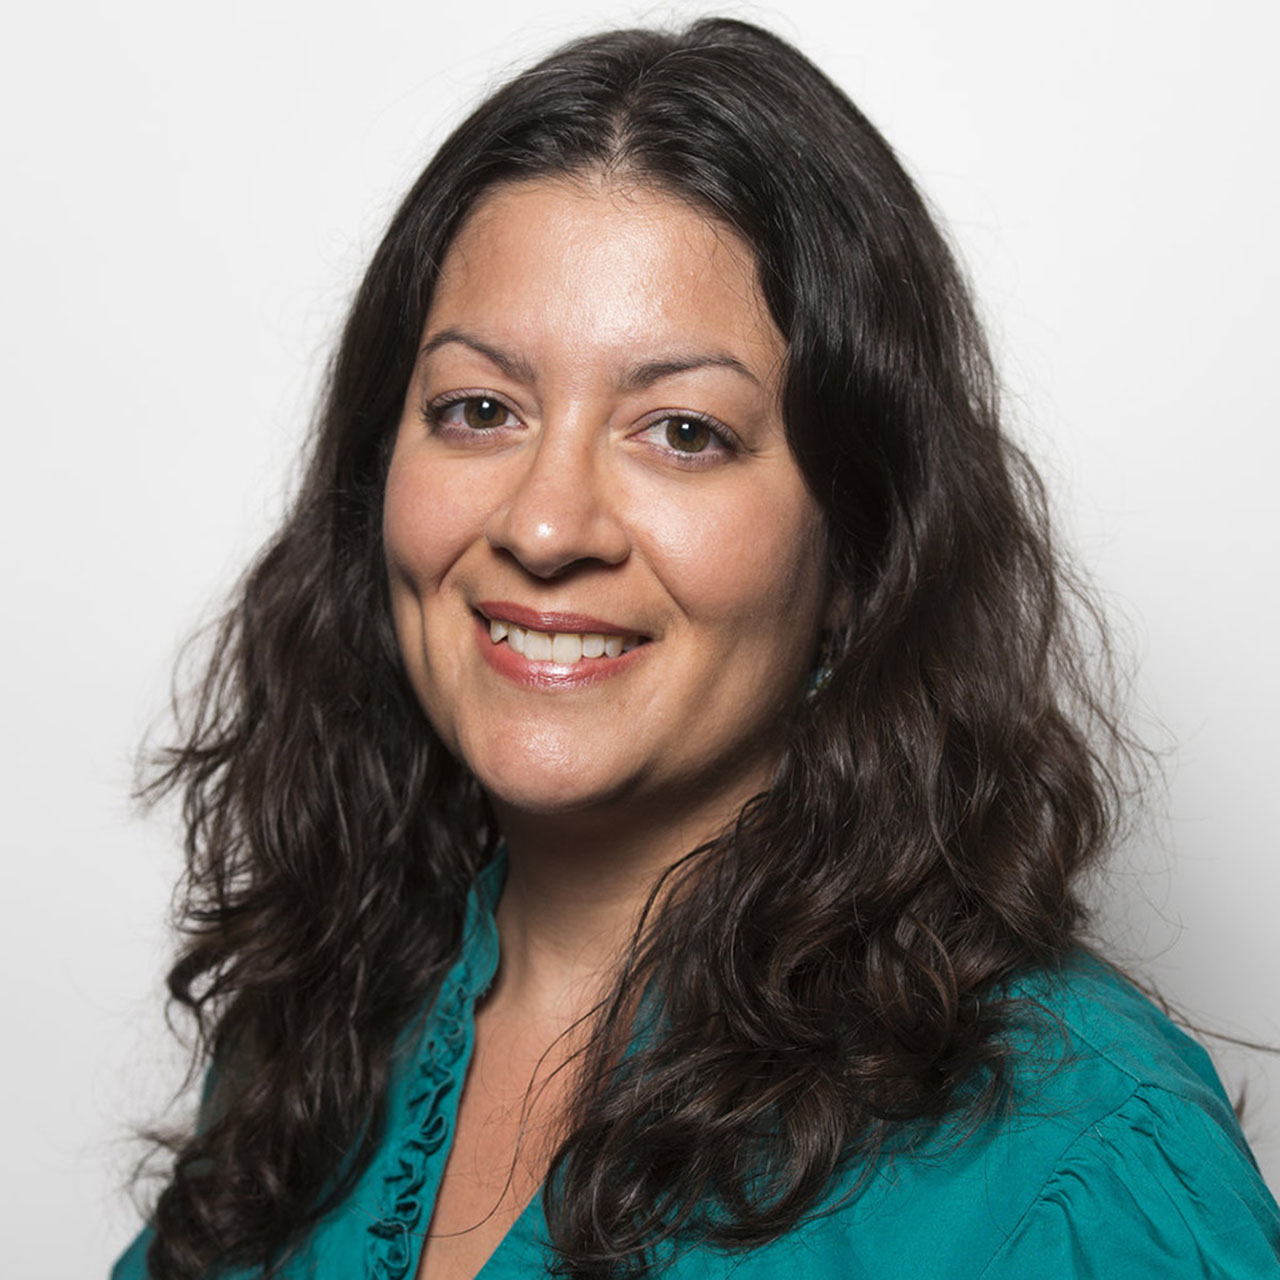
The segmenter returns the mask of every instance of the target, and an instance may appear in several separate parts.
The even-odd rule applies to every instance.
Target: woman
[[[1280,1220],[1206,1057],[1127,984],[1081,950],[1075,878],[1114,838],[1127,750],[1068,621],[1075,595],[1051,549],[1037,478],[1000,432],[990,360],[946,244],[886,144],[835,87],[784,42],[739,22],[702,21],[681,34],[616,32],[569,45],[492,96],[444,144],[397,213],[361,287],[339,348],[307,478],[291,519],[251,572],[222,633],[188,731],[156,786],[184,788],[188,834],[187,943],[169,978],[174,997],[201,1017],[210,1069],[198,1132],[181,1136],[151,1224],[116,1268],[116,1277],[660,1275],[1280,1275]]]

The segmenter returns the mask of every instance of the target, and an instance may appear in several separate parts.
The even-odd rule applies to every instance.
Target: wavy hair
[[[783,407],[790,445],[825,515],[830,579],[847,607],[827,647],[830,678],[788,721],[775,780],[722,836],[684,857],[652,900],[610,998],[596,1013],[571,1117],[544,1188],[548,1221],[566,1275],[628,1275],[687,1231],[732,1250],[768,1241],[813,1211],[846,1161],[869,1160],[912,1121],[975,1116],[999,1101],[1007,1053],[1002,983],[1025,966],[1054,964],[1076,940],[1083,918],[1073,880],[1115,835],[1124,742],[1075,620],[1096,621],[1052,545],[1041,482],[1001,429],[993,368],[961,272],[924,202],[885,141],[841,91],[785,41],[739,21],[701,20],[680,33],[622,30],[575,41],[497,90],[449,137],[399,207],[360,287],[333,360],[303,482],[287,522],[244,578],[183,719],[182,739],[156,764],[147,794],[182,793],[188,857],[179,913],[185,935],[168,990],[197,1020],[199,1056],[217,1064],[198,1130],[174,1139],[172,1171],[157,1201],[149,1266],[157,1280],[203,1277],[216,1263],[273,1267],[350,1188],[378,1142],[392,1050],[459,948],[463,899],[498,838],[479,785],[443,748],[407,685],[390,623],[381,535],[381,498],[392,440],[439,266],[466,215],[494,185],[550,176],[615,175],[674,194],[734,229],[755,251],[761,290],[788,348]],[[655,993],[663,1032],[619,1059],[640,991]]]

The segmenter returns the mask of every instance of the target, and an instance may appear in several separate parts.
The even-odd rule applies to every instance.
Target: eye
[[[650,420],[639,436],[662,453],[678,459],[681,465],[707,465],[724,459],[739,451],[737,439],[730,429],[704,415],[685,412],[678,413],[668,412]]]
[[[484,432],[512,425],[518,421],[513,413],[504,402],[491,395],[482,394],[455,396],[435,402],[427,407],[426,416],[431,426],[437,430],[465,432]]]

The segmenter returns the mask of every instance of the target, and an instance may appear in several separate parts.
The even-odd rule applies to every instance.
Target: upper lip
[[[559,633],[595,634],[627,636],[641,636],[639,631],[578,612],[536,610],[512,602],[494,601],[476,602],[475,609],[490,621],[502,621],[525,629],[554,634]]]

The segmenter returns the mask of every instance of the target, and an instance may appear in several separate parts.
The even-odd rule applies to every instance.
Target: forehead
[[[673,195],[645,186],[585,178],[536,180],[504,185],[489,192],[469,215],[446,253],[426,324],[429,330],[456,324],[485,327],[493,337],[519,338],[521,347],[570,347],[625,359],[640,346],[720,345],[772,383],[778,378],[786,348],[759,290],[755,256],[735,230]]]

